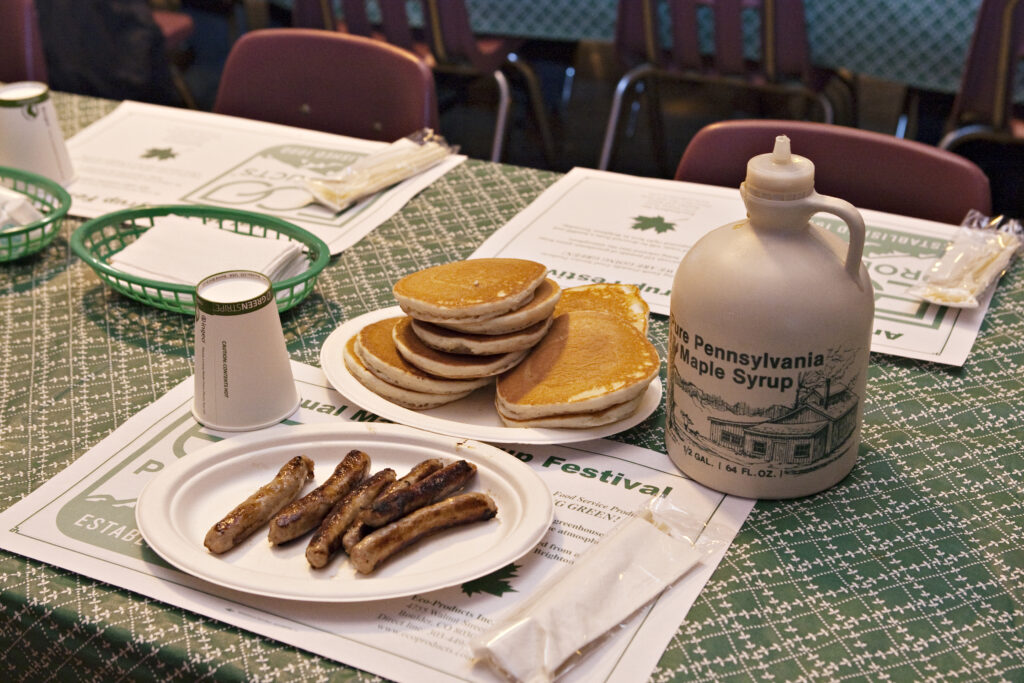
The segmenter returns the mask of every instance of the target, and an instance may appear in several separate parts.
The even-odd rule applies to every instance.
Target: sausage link
[[[322,484],[301,498],[288,504],[270,520],[268,539],[272,544],[281,544],[294,539],[317,527],[335,504],[358,484],[370,469],[370,457],[360,450],[351,450],[336,467],[330,477]]]
[[[405,475],[390,485],[381,492],[380,497],[391,495],[393,491],[396,491],[416,483],[444,467],[446,463],[438,458],[431,458],[418,463]]]
[[[387,468],[366,479],[336,504],[328,514],[310,540],[305,552],[308,563],[315,568],[323,568],[341,545],[343,534],[361,512],[367,508],[382,489],[395,481],[396,475],[393,469]]]
[[[461,489],[476,472],[476,466],[464,459],[452,463],[409,486],[391,492],[388,496],[377,499],[363,517],[364,522],[373,527],[380,527],[419,508],[442,499]]]
[[[346,553],[350,553],[353,547],[367,535],[375,529],[364,523],[360,517],[353,522],[344,533],[342,537],[342,545]]]
[[[497,508],[490,496],[484,493],[473,492],[458,495],[421,508],[394,522],[376,530],[357,543],[350,552],[350,559],[358,572],[365,574],[372,572],[379,564],[399,551],[434,533],[459,525],[491,519],[497,514]]]
[[[444,467],[445,463],[440,458],[431,458],[417,464],[404,476],[384,489],[375,500],[391,495],[395,491],[408,487]],[[343,549],[347,552],[366,535],[374,529],[362,521],[362,514],[358,519],[349,526],[342,538]]]
[[[208,531],[203,544],[213,553],[223,553],[239,544],[257,529],[268,522],[279,510],[296,498],[305,482],[313,478],[314,463],[307,457],[303,455],[294,457],[282,467],[272,481],[260,488],[218,522]]]

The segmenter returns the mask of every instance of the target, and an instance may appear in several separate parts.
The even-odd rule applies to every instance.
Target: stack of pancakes
[[[656,350],[646,337],[648,308],[635,285],[595,284],[565,289],[555,311],[555,319],[546,336],[517,367],[501,375],[497,380],[495,405],[504,423],[516,427],[561,427],[584,428],[600,426],[626,418],[639,408],[647,387],[659,373],[660,359]]]
[[[346,344],[345,363],[351,373],[370,390],[402,406],[414,409],[432,408],[461,398],[519,363],[545,335],[552,322],[552,313],[561,293],[557,283],[545,277],[547,269],[542,264],[520,259],[491,258],[456,262],[419,271],[400,279],[394,287],[394,294],[406,315],[368,325]]]
[[[393,288],[404,315],[369,324],[346,343],[345,362],[350,372],[370,390],[401,406],[427,410],[461,398],[496,378],[495,406],[505,426],[589,428],[621,420],[637,410],[647,387],[658,374],[661,359],[646,336],[648,308],[634,285],[596,284],[562,290],[546,276],[546,266],[528,260],[491,258],[456,262],[406,275]]]
[[[649,306],[641,296],[639,289],[636,285],[616,283],[597,283],[563,289],[554,313],[555,316],[574,310],[591,310],[604,311],[621,317],[636,328],[642,335],[646,336],[648,326]]]

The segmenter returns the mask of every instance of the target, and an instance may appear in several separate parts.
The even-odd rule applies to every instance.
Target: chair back
[[[488,59],[481,51],[478,39],[473,31],[468,10],[464,0],[420,0],[423,12],[425,35],[426,42],[434,59],[440,68],[466,66],[488,74],[498,65],[487,63]]]
[[[292,0],[292,26],[302,28],[316,28],[341,31],[355,35],[382,40],[407,50],[416,52],[413,33],[407,13],[405,0],[340,0],[340,6],[343,16],[343,21],[338,21],[334,14],[332,0]],[[370,3],[376,6],[378,14],[372,16],[369,7]]]
[[[431,69],[409,52],[380,41],[342,33],[311,29],[281,28],[247,32],[232,47],[224,68],[214,107],[215,112],[367,139],[392,141],[426,127],[438,129],[438,112],[434,80]]]
[[[293,28],[308,28],[332,30],[336,30],[337,24],[332,5],[332,0],[292,0],[291,16]],[[348,10],[344,9],[346,16],[348,15]],[[365,19],[365,8],[362,13]],[[358,6],[364,6],[361,1]]]
[[[747,160],[756,155],[771,152],[776,135],[785,134],[791,139],[793,153],[809,158],[815,165],[815,186],[818,192],[844,199],[859,207],[958,225],[971,208],[989,215],[992,200],[988,177],[977,165],[955,154],[921,143],[879,133],[825,123],[782,120],[736,120],[711,124],[698,131],[685,149],[674,178],[681,180],[737,188],[745,177]]]
[[[805,80],[810,72],[809,50],[803,0],[619,0],[615,38],[618,54],[628,64],[648,63],[658,68],[717,77],[735,77],[772,82],[788,79]],[[760,59],[747,58],[744,25],[748,13],[755,13],[760,23],[761,39]],[[713,22],[713,48],[710,54],[704,54],[701,41],[701,20],[708,15]],[[666,34],[672,42],[668,48],[662,47]],[[667,19],[670,25],[664,35],[663,23]]]
[[[44,82],[48,82],[48,74],[39,27],[38,14],[33,0],[0,0],[0,81],[9,82],[28,80]]]
[[[1007,132],[1012,118],[1013,96],[1016,64],[1024,55],[1024,0],[982,0],[978,13],[971,42],[969,47],[961,82],[947,125],[948,130],[975,125],[983,125],[997,132]]]

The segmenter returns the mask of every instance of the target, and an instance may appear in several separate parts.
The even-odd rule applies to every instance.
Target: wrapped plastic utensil
[[[544,582],[530,598],[472,642],[474,655],[488,663],[509,680],[518,683],[540,683],[554,680],[568,671],[608,633],[625,624],[633,615],[708,556],[721,549],[732,534],[706,525],[705,519],[677,506],[670,498],[657,497],[632,517],[618,524],[599,542],[580,555],[574,564]]]
[[[1005,272],[1015,255],[1022,247],[1019,221],[1004,221],[1001,217],[990,219],[972,211],[966,218],[945,252],[929,269],[920,284],[908,290],[908,294],[932,303],[959,308],[976,308],[979,304],[978,297]]]
[[[336,211],[341,211],[358,201],[430,168],[457,152],[457,148],[448,144],[443,137],[429,129],[424,129],[416,133],[396,141],[383,151],[363,157],[342,171],[339,175],[329,178],[307,179],[306,186],[317,201]]]

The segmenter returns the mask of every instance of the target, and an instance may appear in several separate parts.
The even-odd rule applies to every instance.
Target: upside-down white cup
[[[0,87],[0,165],[11,167],[35,173],[53,180],[64,186],[68,185],[75,177],[62,131],[46,84],[32,81],[22,81]]]
[[[247,431],[271,426],[290,416],[299,405],[299,396],[292,373],[271,281],[263,274],[251,271],[235,270],[212,275],[200,281],[196,289],[195,346],[195,387],[192,411],[198,421],[209,428],[226,431]]]

